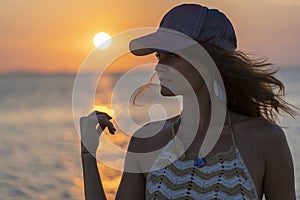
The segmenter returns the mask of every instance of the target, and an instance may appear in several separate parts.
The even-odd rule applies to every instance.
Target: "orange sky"
[[[0,21],[1,27],[0,36],[0,72],[22,71],[47,72],[71,72],[75,73],[84,60],[93,49],[93,37],[97,32],[104,31],[112,35],[134,28],[149,26],[157,26],[163,15],[172,7],[188,1],[172,0],[154,0],[150,1],[132,0],[125,1],[117,0],[106,1],[100,0],[53,0],[49,1],[21,0],[2,0],[0,10]],[[300,43],[299,37],[300,33],[300,5],[299,0],[204,0],[193,1],[207,6],[217,8],[224,12],[231,20],[235,27],[238,38],[238,48],[247,52],[269,57],[280,66],[293,66],[300,65],[299,55]]]

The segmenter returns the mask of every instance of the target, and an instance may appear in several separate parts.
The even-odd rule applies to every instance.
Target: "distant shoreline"
[[[17,71],[13,72],[0,72],[0,77],[6,76],[4,77],[11,76],[11,77],[14,76],[76,76],[77,74],[78,73],[60,72],[52,72],[48,73],[42,72],[32,72]],[[275,65],[274,67],[278,69],[280,74],[280,71],[291,70],[300,70],[300,65],[298,66],[279,67],[278,67]],[[87,72],[82,75],[95,75],[98,73],[96,72]],[[119,71],[121,72],[109,72],[109,74],[120,74],[125,73],[127,72],[123,72]]]

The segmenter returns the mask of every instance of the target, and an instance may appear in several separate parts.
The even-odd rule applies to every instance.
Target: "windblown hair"
[[[207,44],[201,44],[205,50],[209,53],[219,70],[224,83],[227,99],[227,107],[231,110],[248,116],[259,117],[263,117],[273,122],[277,120],[278,116],[283,112],[287,113],[293,117],[298,113],[294,110],[298,108],[285,101],[284,97],[285,93],[285,88],[282,82],[274,76],[277,73],[278,69],[274,69],[266,68],[274,65],[263,59],[253,59],[249,57],[244,53],[240,51],[226,51],[214,46]]]
[[[240,51],[227,51],[212,45],[199,42],[202,46],[210,55],[217,66],[223,80],[226,92],[227,104],[228,109],[239,113],[245,115],[253,117],[263,117],[268,120],[276,123],[278,116],[284,113],[287,113],[293,117],[299,113],[295,112],[298,108],[290,104],[284,99],[285,95],[285,88],[282,82],[274,76],[278,71],[278,69],[273,69],[269,68],[274,65],[265,59],[252,59],[244,53]],[[140,95],[151,86],[151,82],[155,75],[153,75],[148,83],[145,84],[137,93],[133,98],[133,104],[137,105],[135,102],[138,96]]]

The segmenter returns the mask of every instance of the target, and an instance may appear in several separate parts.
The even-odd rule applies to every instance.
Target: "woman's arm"
[[[96,151],[98,147],[99,141],[99,137],[102,131],[107,127],[112,134],[114,133],[115,129],[110,121],[111,117],[109,117],[106,113],[96,112],[91,113],[88,117],[82,117],[80,121],[81,143],[81,152],[83,171],[84,182],[85,198],[87,200],[106,200],[105,194],[100,177],[96,157]],[[138,172],[139,168],[137,161],[133,159],[126,155],[125,165],[124,169],[129,168],[136,173],[125,172],[123,173],[121,181],[116,197],[117,200],[126,200],[130,199],[135,200],[141,200],[145,199],[145,180],[143,174]],[[129,146],[129,151],[133,151],[136,147],[134,140],[135,139],[131,139]],[[99,123],[102,130],[96,130],[96,124]]]
[[[99,144],[99,138],[103,130],[107,127],[112,135],[114,133],[115,129],[113,125],[110,121],[111,117],[105,113],[94,111],[89,115],[80,119],[81,148],[81,152],[83,172],[84,183],[85,197],[86,200],[106,200],[105,192],[104,192],[97,165],[96,154],[97,149]],[[98,129],[96,129],[97,124],[99,124]]]
[[[127,154],[126,157],[124,167],[124,171],[116,196],[116,200],[130,200],[128,199],[137,200],[144,200],[145,198],[145,183],[146,181],[139,165],[139,161],[129,154]],[[138,142],[135,136],[138,132],[143,130],[143,128],[141,128],[134,134],[130,141],[128,148],[128,152],[135,152],[139,149],[144,145],[143,142]]]
[[[140,173],[134,173],[124,172],[120,183],[119,188],[116,195],[116,200],[145,200],[145,180],[142,174]]]
[[[81,154],[83,171],[84,185],[85,195],[85,199],[88,200],[106,200],[105,192],[104,191],[100,177],[97,165],[97,161],[94,155],[91,154],[87,152],[82,152]]]
[[[295,192],[294,171],[292,158],[290,150],[286,139],[285,134],[279,126],[275,126],[270,129],[269,136],[268,140],[266,140],[266,168],[263,185],[265,195],[267,200],[296,200]]]
[[[105,192],[104,191],[97,166],[97,162],[95,157],[89,153],[81,153],[82,158],[83,172],[84,181],[85,199],[88,200],[106,200]],[[116,196],[116,200],[126,200],[130,199],[135,200],[145,200],[145,180],[142,173],[134,173],[124,172],[122,176],[121,180]]]

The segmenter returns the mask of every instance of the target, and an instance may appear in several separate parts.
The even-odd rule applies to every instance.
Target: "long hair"
[[[287,113],[293,117],[297,114],[296,107],[286,102],[284,98],[285,94],[285,88],[282,82],[274,76],[278,70],[269,68],[274,65],[270,63],[265,59],[252,59],[244,53],[240,51],[227,51],[208,44],[201,44],[205,50],[209,53],[219,70],[224,83],[227,99],[227,107],[231,110],[248,116],[257,117],[263,117],[273,122],[277,120],[278,116],[283,112]]]
[[[239,113],[245,115],[253,117],[263,117],[266,119],[275,123],[278,118],[278,115],[282,115],[283,113],[287,113],[294,118],[298,114],[295,110],[299,108],[297,108],[289,103],[284,99],[285,95],[285,88],[282,82],[274,76],[278,71],[278,69],[273,69],[269,68],[274,65],[265,59],[252,59],[244,53],[240,51],[226,51],[215,46],[199,42],[202,46],[211,56],[217,66],[223,80],[226,92],[227,102],[227,107],[228,109]],[[138,96],[142,95],[143,91],[152,86],[150,82],[151,82],[154,76],[152,76],[149,83],[145,84],[133,98],[133,104],[137,105],[135,102]]]

